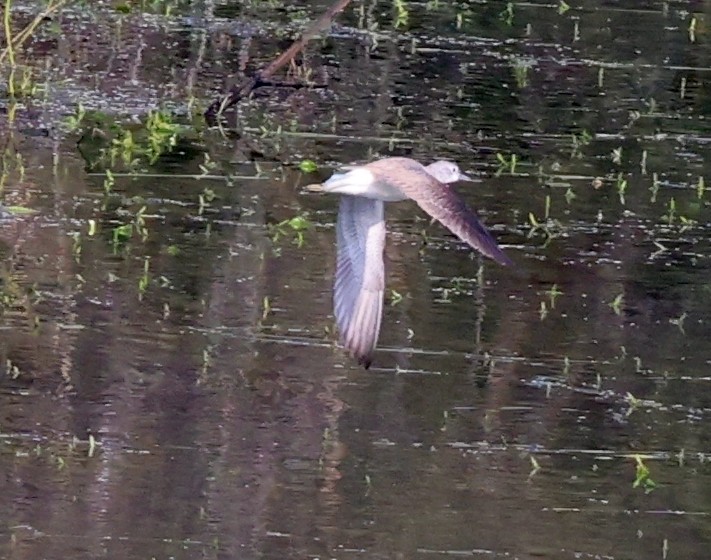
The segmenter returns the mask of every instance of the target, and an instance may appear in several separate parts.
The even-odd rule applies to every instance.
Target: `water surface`
[[[3,202],[36,211],[0,221],[1,281],[0,356],[7,367],[0,381],[3,493],[0,558],[505,558],[706,559],[711,545],[709,331],[708,78],[711,72],[703,3],[587,2],[584,8],[540,3],[484,3],[406,2],[407,19],[389,2],[354,3],[327,35],[310,45],[294,72],[329,87],[268,91],[226,116],[226,132],[206,129],[199,113],[225,85],[269,61],[328,3],[157,3],[124,15],[103,6],[67,11],[39,30],[23,57],[41,88],[15,102],[2,90]],[[337,199],[303,192],[304,185],[327,177],[339,165],[390,155],[454,159],[477,181],[458,186],[516,263],[515,269],[502,268],[473,253],[408,202],[388,207],[388,302],[373,367],[366,372],[335,345],[331,300]],[[158,107],[182,125],[177,146],[154,160],[139,154],[133,164],[100,156],[129,129],[140,143],[147,114]],[[28,1],[13,13],[18,30],[37,9]],[[75,131],[66,125],[80,104],[90,113]],[[286,221],[309,223],[301,241]],[[304,158],[317,162],[314,174],[298,169]]]

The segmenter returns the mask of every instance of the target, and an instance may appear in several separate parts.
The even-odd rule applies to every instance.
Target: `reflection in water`
[[[29,96],[2,121],[3,204],[30,207],[38,213],[0,219],[0,357],[6,365],[1,387],[4,557],[240,558],[453,557],[533,558],[706,558],[709,544],[708,392],[708,214],[704,116],[707,46],[699,26],[691,41],[691,4],[590,3],[566,11],[558,7],[513,4],[510,15],[495,3],[460,12],[454,3],[407,3],[409,19],[395,29],[389,2],[350,11],[292,72],[329,74],[331,91],[302,89],[246,104],[239,111],[240,144],[206,131],[199,146],[185,139],[170,157],[140,164],[107,187],[105,169],[95,169],[95,134],[77,139],[54,125],[77,105],[135,115],[159,103],[185,107],[185,92],[210,100],[223,75],[259,66],[279,49],[273,38],[299,24],[302,12],[229,1],[217,14],[210,1],[165,14],[121,16],[99,10],[56,20],[62,31],[26,51],[25,60],[48,80],[42,100]],[[482,182],[458,192],[484,210],[495,236],[517,253],[523,274],[494,267],[423,221],[411,203],[389,207],[388,274],[393,296],[384,309],[378,368],[361,371],[334,344],[331,296],[335,211],[331,199],[299,195],[305,183],[326,179],[328,172],[306,177],[290,165],[308,157],[327,167],[397,155],[423,160],[435,155],[460,162]],[[296,215],[309,217],[303,245],[273,235],[273,226]],[[657,488],[634,487],[640,460]],[[86,126],[102,130],[100,114]]]

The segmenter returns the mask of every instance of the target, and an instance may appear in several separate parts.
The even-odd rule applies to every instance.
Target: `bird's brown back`
[[[426,212],[440,222],[462,240],[489,257],[503,265],[511,265],[511,261],[502,251],[493,237],[479,220],[476,214],[450,186],[440,182],[428,173],[425,167],[418,162],[409,158],[393,157],[373,162],[365,166],[370,170],[412,199]]]

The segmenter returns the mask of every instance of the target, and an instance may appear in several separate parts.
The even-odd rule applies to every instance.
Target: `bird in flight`
[[[322,184],[307,186],[307,190],[341,194],[337,223],[337,260],[334,291],[334,310],[341,343],[360,364],[369,368],[378,339],[383,311],[385,280],[384,254],[386,233],[384,203],[412,199],[428,214],[473,248],[502,265],[512,264],[474,212],[448,184],[471,179],[462,173],[456,163],[441,160],[425,166],[412,159],[403,157],[390,157],[364,165],[347,168],[333,175]]]

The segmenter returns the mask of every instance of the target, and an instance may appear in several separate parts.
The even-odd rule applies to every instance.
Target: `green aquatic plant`
[[[393,25],[396,29],[398,28],[407,26],[409,21],[409,11],[406,2],[403,0],[393,0],[393,6],[395,10],[395,16],[394,20]]]
[[[213,352],[213,345],[209,345],[203,349],[202,356],[202,366],[201,371],[203,376],[207,374],[209,369],[213,364],[212,352]]]
[[[276,224],[269,225],[272,242],[277,243],[283,237],[290,237],[295,245],[300,248],[303,246],[305,239],[305,232],[312,227],[312,222],[308,219],[308,215],[304,213],[282,221]]]
[[[692,17],[689,23],[688,30],[688,35],[690,42],[694,43],[696,40],[696,35],[697,21],[696,16]]]
[[[314,76],[314,69],[310,66],[306,64],[297,64],[292,60],[287,71],[287,76],[295,82],[312,85],[315,83]],[[295,131],[298,129],[298,122],[296,119],[292,119],[289,123],[290,130]]]
[[[697,224],[696,220],[691,219],[677,213],[677,206],[674,197],[671,197],[667,206],[667,212],[662,216],[662,220],[666,222],[670,228],[677,220],[679,224],[679,231],[681,234]]]
[[[120,136],[112,141],[111,155],[112,165],[118,155],[120,156],[124,164],[128,167],[134,167],[138,162],[136,155],[140,150],[140,149],[134,140],[133,134],[131,130],[123,130]]]
[[[563,226],[558,220],[551,218],[550,213],[551,200],[550,195],[546,195],[544,215],[543,219],[539,221],[539,219],[530,211],[528,217],[531,228],[528,234],[528,238],[533,237],[536,233],[541,232],[546,236],[546,240],[543,246],[547,246],[554,238],[561,236],[563,230]]]
[[[567,380],[570,376],[571,370],[571,362],[570,357],[566,355],[563,360],[563,369],[562,374]]]
[[[135,230],[140,236],[142,241],[145,242],[148,238],[148,229],[146,223],[145,216],[147,208],[146,206],[142,206],[136,213],[134,217],[133,223]]]
[[[140,236],[141,241],[144,242],[148,239],[149,234],[145,217],[146,211],[146,206],[143,206],[134,214],[131,222],[118,226],[114,227],[112,231],[112,245],[115,252],[133,238],[134,234]]]
[[[521,89],[527,87],[529,83],[528,80],[528,72],[531,67],[531,63],[527,60],[517,57],[512,60],[511,65],[513,69],[516,82],[517,86]]]
[[[508,26],[512,26],[514,17],[514,2],[508,2],[504,10],[499,14],[499,18],[505,22]]]
[[[496,177],[500,176],[503,172],[507,170],[510,174],[515,175],[518,158],[516,154],[512,154],[508,157],[503,154],[499,152],[496,155],[499,165],[496,172]]]
[[[151,111],[148,115],[145,125],[148,146],[146,152],[149,158],[149,162],[153,164],[161,154],[171,151],[175,146],[177,141],[179,126],[173,122],[171,117],[167,112],[159,111]]]
[[[122,2],[114,5],[114,10],[118,13],[123,15],[127,15],[131,13],[132,9],[131,5],[127,3]]]
[[[5,5],[4,9],[3,22],[4,33],[6,42],[6,46],[1,55],[9,57],[10,64],[13,68],[15,65],[15,49],[11,23],[12,4],[12,0],[5,0]],[[11,85],[12,79],[8,85],[8,92],[11,96],[15,96]],[[3,60],[0,57],[0,62]]]
[[[650,258],[654,258],[660,255],[668,250],[668,248],[657,240],[652,240],[653,243],[657,249],[657,250],[653,252],[650,256]]]
[[[391,306],[395,306],[399,304],[403,299],[403,298],[402,294],[397,291],[393,289],[391,289],[390,294],[390,304]]]
[[[270,314],[271,312],[271,304],[269,296],[265,296],[263,297],[262,308],[263,308],[262,313],[262,318],[261,316],[262,321],[265,321]]]
[[[678,318],[671,318],[669,319],[669,323],[673,325],[676,325],[682,334],[685,334],[684,323],[687,317],[687,313],[683,312]]]
[[[625,396],[625,402],[630,406],[626,413],[626,416],[630,416],[633,412],[642,407],[642,401],[629,392],[627,392]]]
[[[308,160],[302,160],[299,164],[299,168],[302,172],[307,173],[311,173],[315,172],[318,168],[315,162]]]
[[[545,319],[547,317],[548,313],[548,309],[545,301],[541,301],[540,303],[539,312],[539,316],[541,321]]]
[[[33,288],[29,290],[20,285],[13,269],[4,264],[0,264],[0,312],[9,308],[21,308],[28,313],[32,308],[31,296],[37,291]]]
[[[455,25],[457,30],[459,30],[463,27],[465,23],[469,22],[471,20],[472,12],[468,9],[466,9],[457,11]]]
[[[86,111],[82,104],[78,103],[74,113],[70,116],[66,117],[65,122],[69,132],[73,132],[77,130],[81,125],[86,115]]]
[[[650,200],[651,203],[655,203],[659,190],[660,186],[660,182],[658,176],[658,175],[655,171],[652,175],[652,184],[650,188],[651,195]]]
[[[30,215],[38,213],[38,211],[34,209],[22,206],[16,205],[12,205],[8,206],[4,206],[3,210],[10,214],[18,216],[23,215]]]
[[[208,152],[203,153],[203,163],[198,166],[201,172],[201,176],[205,176],[209,175],[217,169],[219,168],[219,164],[212,160]]]
[[[106,195],[110,194],[113,189],[115,182],[114,174],[108,168],[105,172],[105,178],[103,184],[103,190]]]
[[[621,205],[625,205],[625,192],[627,188],[627,180],[623,178],[622,173],[618,173],[616,184],[616,187]]]
[[[6,359],[6,375],[12,379],[17,379],[21,376],[21,372],[17,365],[13,363],[10,359]]]
[[[661,217],[665,221],[666,221],[669,226],[673,225],[674,221],[676,217],[676,202],[674,198],[675,197],[671,197],[668,203],[667,208],[667,213]]]
[[[370,493],[372,489],[372,480],[369,474],[367,473],[365,474],[364,475],[364,481],[366,486],[366,490],[365,494],[366,498]]]
[[[138,281],[138,298],[141,302],[148,288],[150,284],[149,268],[150,266],[150,257],[146,257],[144,260],[143,272]]]
[[[31,98],[36,96],[41,87],[34,81],[33,76],[34,69],[29,66],[11,66],[7,81],[7,87],[8,95],[12,98]],[[18,70],[21,70],[19,77],[17,74]]]
[[[690,219],[684,216],[679,216],[680,225],[679,232],[680,234],[688,230],[697,224],[697,220]]]
[[[622,152],[623,150],[621,146],[612,150],[611,157],[611,158],[614,164],[620,165],[622,161]]]
[[[95,157],[84,156],[90,159],[92,167],[100,166],[114,168],[118,161],[132,172],[142,163],[151,165],[155,164],[159,157],[173,150],[177,144],[181,126],[174,122],[172,116],[167,112],[158,110],[149,112],[144,121],[140,123],[116,123],[114,117],[95,111],[87,111],[79,105],[76,113],[66,120],[67,126],[71,131],[82,131],[80,142],[84,152],[93,151]]]
[[[441,296],[435,300],[435,302],[440,303],[450,303],[452,302],[450,294],[450,290],[448,288],[444,288],[443,290],[442,288]]]
[[[89,434],[88,441],[88,446],[87,455],[90,459],[94,456],[98,444],[93,434]]]
[[[679,467],[683,467],[685,464],[686,455],[685,448],[681,448],[680,450],[675,456],[677,460],[677,463]]]
[[[82,238],[80,232],[72,232],[68,234],[73,240],[72,250],[72,254],[78,263],[81,256],[82,250]]]
[[[133,224],[130,223],[119,226],[114,227],[112,231],[112,242],[115,250],[122,244],[132,238],[133,232]]]
[[[7,142],[0,158],[0,169],[2,170],[0,174],[0,193],[2,193],[5,185],[11,177],[15,176],[15,182],[23,182],[25,178],[27,167],[22,153],[16,150],[14,142]],[[30,213],[35,213],[28,209],[27,212],[22,212],[23,207],[19,206],[3,206],[4,210],[13,214]]]
[[[619,293],[609,304],[613,311],[617,316],[621,315],[624,302],[624,293]]]
[[[212,189],[206,187],[203,192],[198,195],[198,215],[202,215],[204,211],[217,197],[215,193]]]
[[[643,488],[646,494],[654,490],[658,486],[651,477],[651,472],[644,462],[642,455],[637,454],[632,457],[635,459],[635,479],[632,485],[633,488]]]
[[[440,427],[440,431],[442,432],[446,432],[449,420],[449,413],[447,410],[443,410],[442,413],[442,424]]]
[[[531,469],[528,476],[528,480],[530,481],[541,469],[541,467],[535,456],[531,455],[529,457],[531,465]]]
[[[575,158],[579,159],[582,158],[582,148],[590,144],[593,138],[593,137],[587,130],[583,130],[578,134],[572,134],[571,137],[572,146],[571,155],[571,159]]]
[[[551,308],[555,308],[556,301],[559,296],[565,293],[559,290],[557,284],[553,284],[553,285],[549,290],[545,292],[548,295]]]
[[[652,115],[656,113],[657,111],[657,103],[655,99],[654,98],[650,98],[643,101],[647,108],[647,113],[648,115]]]
[[[262,115],[261,124],[259,124],[258,129],[261,138],[266,138],[278,136],[282,136],[284,132],[281,122],[276,120],[274,116],[266,113]]]
[[[565,14],[566,12],[570,10],[570,6],[564,1],[566,0],[559,0],[558,9],[558,14],[561,15]]]
[[[24,158],[20,152],[17,152],[15,156],[15,169],[18,173],[19,179],[20,182],[24,181],[26,172],[26,166],[24,162]]]

